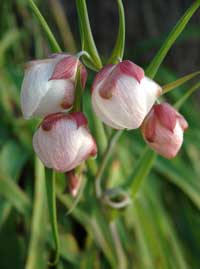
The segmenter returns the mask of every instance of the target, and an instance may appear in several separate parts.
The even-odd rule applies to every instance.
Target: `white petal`
[[[145,116],[145,108],[146,104],[145,93],[140,90],[140,86],[138,82],[134,79],[127,76],[122,76],[117,82],[117,88],[113,91],[113,95],[110,99],[106,99],[102,98],[99,94],[99,88],[94,90],[93,97],[93,107],[98,116],[107,124],[117,129],[134,129],[139,127],[143,120]]]
[[[149,78],[145,76],[141,81],[140,85],[141,91],[144,91],[146,96],[146,104],[145,108],[146,108],[145,114],[147,115],[155,102],[158,96],[161,94],[162,90],[161,88],[156,82]]]
[[[37,108],[33,114],[33,116],[46,116],[46,115],[59,112],[63,110],[62,104],[63,100],[67,100],[68,104],[73,104],[74,96],[74,84],[72,81],[68,80],[51,80],[47,82],[46,86],[48,89],[46,93],[41,100]]]
[[[48,90],[48,88],[46,84],[49,79],[50,78],[53,71],[55,65],[55,61],[51,60],[47,61],[46,61],[39,63],[34,64],[25,71],[25,74],[24,79],[22,84],[21,97],[21,105],[23,114],[25,118],[30,118],[33,114],[34,112],[37,108],[41,100]]]
[[[34,135],[33,140],[33,146],[37,154],[41,160],[47,167],[52,168],[58,171],[62,172],[69,171],[78,166],[81,162],[87,158],[93,148],[94,142],[92,137],[85,127],[80,127],[77,129],[76,123],[71,120],[62,119],[55,123],[50,131],[45,131],[40,127]]]

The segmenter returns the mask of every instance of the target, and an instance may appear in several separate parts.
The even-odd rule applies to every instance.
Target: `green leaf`
[[[7,176],[2,176],[1,174],[0,179],[0,195],[5,198],[21,213],[26,215],[30,215],[31,209],[31,203],[29,199],[25,193],[17,186],[12,179]]]
[[[89,54],[89,58],[85,56],[83,57],[85,65],[92,69],[97,70],[101,69],[102,67],[101,59],[100,59],[92,34],[89,19],[87,10],[86,1],[84,0],[76,0],[76,3],[79,21],[80,29],[81,36],[82,50],[87,52]]]
[[[146,147],[140,157],[135,166],[133,170],[133,172],[129,177],[127,181],[125,186],[128,187],[131,185],[131,194],[132,198],[135,198],[144,180],[148,175],[154,163],[156,157],[156,153],[147,147]]]
[[[24,149],[23,147],[22,147],[14,141],[11,140],[4,144],[4,145],[0,153],[0,161],[1,165],[0,169],[1,173],[2,173],[16,180],[19,176],[22,168],[25,163],[26,159],[27,161],[28,154]]]
[[[167,93],[172,90],[180,86],[189,81],[200,74],[200,71],[199,71],[192,73],[182,77],[183,78],[181,78],[177,80],[167,84],[163,86],[162,87],[163,92],[161,93],[163,94]]]
[[[124,52],[125,40],[125,18],[123,5],[122,0],[117,0],[118,9],[119,13],[119,27],[117,39],[115,45],[115,46],[110,57],[108,61],[108,63],[115,64],[119,62],[123,57]]]
[[[41,25],[43,29],[46,34],[53,52],[61,52],[61,49],[55,38],[48,25],[46,21],[40,12],[33,0],[28,0],[29,5],[36,17],[38,21]]]
[[[198,0],[197,0],[188,8],[184,15],[183,15],[175,26],[170,33],[163,45],[158,52],[148,67],[146,71],[146,75],[150,77],[150,78],[154,78],[159,68],[168,52],[177,39],[184,29],[195,12],[199,7],[200,5],[200,1]]]
[[[51,226],[53,236],[54,240],[55,248],[55,252],[53,260],[51,263],[53,265],[57,264],[59,260],[60,252],[60,245],[58,231],[57,215],[56,210],[56,195],[55,176],[55,172],[50,169],[46,168],[46,184],[47,198],[49,211],[49,215]]]
[[[174,105],[174,106],[176,109],[180,109],[181,107],[194,92],[200,88],[200,82],[196,84],[187,91]]]
[[[46,263],[45,250],[45,243],[47,230],[46,225],[46,212],[45,179],[45,172],[43,164],[42,164],[38,158],[36,158],[35,165],[35,191],[33,209],[32,221],[31,230],[31,235],[26,264],[26,269],[33,269],[37,268],[40,269],[44,268]]]

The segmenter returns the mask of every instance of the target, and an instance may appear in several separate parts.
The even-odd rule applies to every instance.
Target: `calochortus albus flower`
[[[33,61],[29,62],[26,66],[24,79],[22,84],[21,97],[21,105],[23,114],[26,119],[36,116],[41,117],[45,116],[49,114],[60,112],[71,107],[74,101],[75,85],[75,78],[78,66],[81,65],[81,70],[82,86],[85,86],[87,76],[87,72],[84,66],[80,62],[78,58],[74,56],[66,54],[53,54],[50,58],[46,59]]]
[[[136,129],[140,126],[153,105],[156,99],[161,93],[161,87],[151,79],[145,76],[143,69],[127,59],[115,65],[108,65],[101,70],[97,75],[92,86],[92,103],[94,111],[101,120],[108,125],[116,129]]]
[[[143,136],[148,145],[159,154],[164,157],[168,159],[175,157],[180,149],[183,142],[183,135],[184,131],[188,128],[188,123],[180,113],[175,110],[172,106],[167,103],[158,104],[154,105],[152,109],[144,121],[141,128]]]
[[[50,115],[45,118],[36,132],[33,137],[33,146],[36,153],[45,166],[53,169],[60,172],[65,172],[70,171],[79,165],[91,156],[96,156],[97,150],[96,144],[94,140],[87,127],[87,120],[83,113],[79,112],[75,112],[68,114],[62,113],[58,113]]]

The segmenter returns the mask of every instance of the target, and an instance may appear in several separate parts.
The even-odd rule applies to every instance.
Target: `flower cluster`
[[[87,120],[82,112],[70,112],[74,102],[75,96],[75,79],[78,67],[80,67],[80,71],[82,87],[85,87],[87,76],[87,71],[77,57],[65,54],[56,54],[47,59],[29,62],[26,69],[21,92],[21,103],[23,115],[27,119],[35,116],[44,118],[33,137],[33,146],[35,151],[46,167],[62,172],[67,172],[72,170],[88,158],[96,155],[97,149],[95,141],[87,128]],[[91,99],[93,109],[98,117],[106,124],[115,129],[126,129],[131,130],[141,127],[142,134],[147,144],[159,154],[166,158],[171,158],[175,157],[181,146],[183,141],[183,133],[188,126],[186,120],[173,107],[166,103],[159,104],[155,104],[156,100],[162,93],[162,88],[154,81],[146,76],[143,69],[129,60],[125,60],[116,64],[111,64],[106,66],[98,72],[94,80],[91,90]]]

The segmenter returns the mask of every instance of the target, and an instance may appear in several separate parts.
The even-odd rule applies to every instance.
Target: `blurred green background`
[[[106,207],[100,210],[94,191],[94,177],[86,170],[84,176],[87,179],[83,194],[78,205],[70,215],[65,214],[74,202],[68,192],[63,191],[67,183],[63,175],[57,175],[57,201],[59,228],[61,244],[61,259],[58,265],[50,268],[91,269],[125,268],[142,269],[200,269],[200,263],[200,148],[200,133],[199,129],[200,97],[197,91],[182,107],[181,112],[189,122],[190,128],[185,134],[185,141],[179,156],[169,162],[160,157],[156,160],[154,167],[133,203],[125,209],[114,211]],[[24,66],[28,60],[47,57],[51,52],[45,35],[25,0],[1,0],[0,19],[0,269],[44,269],[49,267],[47,261],[51,257],[53,244],[48,217],[43,171],[39,169],[32,148],[32,135],[39,120],[25,121],[22,117],[19,98]],[[144,67],[148,64],[162,44],[168,33],[183,13],[193,1],[185,0],[136,0],[132,1],[124,0],[127,30],[125,56]],[[163,85],[184,75],[200,69],[200,11],[197,12],[169,54],[156,76],[156,80]],[[37,0],[37,5],[47,21],[63,50],[74,53],[80,50],[80,42],[75,0]],[[104,188],[124,185],[145,145],[138,131],[130,131],[123,134],[110,160],[104,176]],[[115,1],[87,0],[92,29],[97,46],[104,60],[110,54],[115,41],[118,24],[118,15]],[[94,75],[91,71],[84,97],[84,111],[88,115],[91,130],[95,133],[98,124],[91,110],[89,89]],[[173,104],[195,81],[167,94],[166,99]]]

